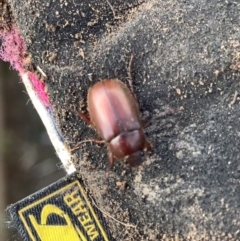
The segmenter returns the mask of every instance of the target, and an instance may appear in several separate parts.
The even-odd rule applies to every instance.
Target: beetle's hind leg
[[[78,112],[78,116],[89,125],[93,125],[92,124],[90,117],[86,114],[88,113],[82,112]]]
[[[134,90],[133,85],[133,80],[131,72],[132,72],[132,66],[133,60],[135,56],[136,55],[132,54],[131,55],[128,66],[127,67],[127,75],[128,75],[127,79],[130,90],[135,99],[137,100]]]
[[[77,116],[84,121],[89,125],[92,125],[92,123],[88,112],[86,111],[88,110],[84,111],[82,110],[81,105],[82,102],[80,102],[80,105],[78,109],[73,109],[74,112],[76,116]]]

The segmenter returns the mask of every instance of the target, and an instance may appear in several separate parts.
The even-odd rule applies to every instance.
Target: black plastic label
[[[77,179],[75,175],[68,176],[32,195],[8,207],[7,211],[10,213],[13,222],[23,238],[27,241],[107,241],[111,240],[103,218],[98,210],[93,208],[94,207],[89,200],[81,184],[81,180]]]

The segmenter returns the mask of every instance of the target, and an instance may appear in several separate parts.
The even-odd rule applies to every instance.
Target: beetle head
[[[141,165],[144,160],[143,159],[143,153],[142,151],[138,151],[130,155],[126,158],[127,163],[132,167],[136,167],[140,165]]]

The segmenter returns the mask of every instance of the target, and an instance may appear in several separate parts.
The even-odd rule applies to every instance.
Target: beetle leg
[[[114,157],[112,153],[110,151],[109,154],[109,169],[108,167],[109,171],[112,170],[112,169],[114,165]]]
[[[80,117],[80,119],[84,120],[88,125],[92,125],[92,124],[91,120],[89,116],[86,112],[82,112],[80,109],[78,110],[75,109],[74,111],[76,115]]]
[[[132,63],[135,56],[134,54],[131,54],[130,60],[128,65],[127,68],[127,73],[128,77],[127,78],[130,89],[131,92],[135,99],[137,100],[136,96],[134,92],[133,83],[132,74],[131,76],[132,68]]]
[[[164,117],[168,115],[177,114],[181,111],[178,109],[167,108],[167,109],[161,112],[157,115],[154,117],[152,118],[155,119],[156,119]]]
[[[142,121],[142,126],[144,129],[150,124],[150,120],[145,120],[147,121]]]
[[[79,117],[83,120],[89,125],[92,125],[91,119],[90,118],[86,113],[82,112],[78,112]]]
[[[83,143],[92,142],[96,143],[97,144],[103,144],[107,143],[103,140],[92,139],[89,139],[82,141],[76,144],[74,148],[71,149],[71,153],[72,152],[80,148]]]
[[[106,177],[108,180],[111,171],[114,165],[114,157],[112,153],[110,151],[109,154],[109,164],[108,169],[106,173]]]
[[[149,142],[146,140],[145,143],[145,148],[147,151],[151,151],[152,149],[152,148]]]
[[[144,129],[154,120],[160,118],[162,118],[168,115],[176,114],[180,113],[180,110],[179,109],[175,109],[169,108],[161,112],[157,115],[152,118],[151,120],[144,121],[143,120],[142,125]]]

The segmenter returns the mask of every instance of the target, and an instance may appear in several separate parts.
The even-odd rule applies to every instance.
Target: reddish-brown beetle
[[[80,148],[79,147],[84,143],[88,142],[103,143],[107,145],[109,152],[109,169],[113,167],[115,159],[126,159],[130,166],[139,166],[142,162],[142,151],[151,151],[151,147],[146,138],[140,118],[139,107],[135,97],[132,85],[131,70],[131,66],[134,55],[131,55],[129,66],[127,67],[129,86],[130,84],[131,92],[124,83],[117,79],[108,79],[98,82],[89,89],[88,94],[87,101],[89,116],[83,113],[79,113],[80,117],[95,128],[102,138],[102,140],[90,139],[80,142],[71,150],[73,151]],[[154,119],[160,118],[173,113],[179,113],[179,111],[169,108],[157,115]]]
[[[142,151],[151,149],[150,145],[146,139],[140,118],[138,105],[135,98],[127,86],[117,79],[108,79],[99,82],[89,89],[87,101],[90,118],[88,119],[84,114],[80,114],[81,117],[92,125],[102,137],[103,141],[93,140],[87,140],[79,143],[73,150],[79,148],[79,145],[85,142],[92,141],[98,143],[106,143],[109,150],[109,156],[110,168],[112,168],[114,164],[114,159],[126,159],[130,166],[139,166],[142,162]]]

